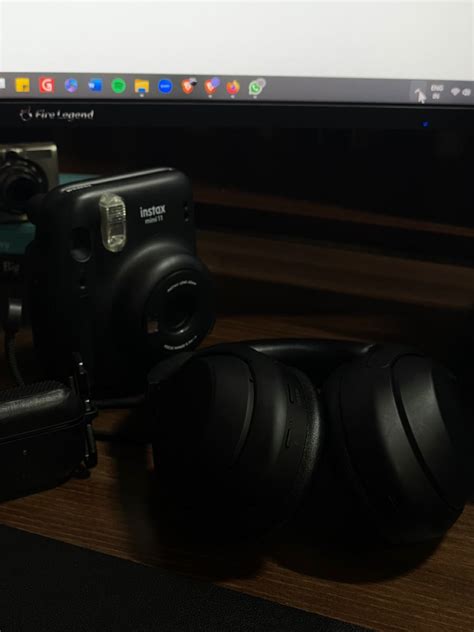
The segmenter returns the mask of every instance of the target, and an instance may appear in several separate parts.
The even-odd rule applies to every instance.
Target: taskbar
[[[0,100],[31,100],[38,101],[57,100],[76,101],[83,100],[92,101],[163,101],[250,102],[322,104],[326,103],[349,104],[387,104],[433,106],[474,106],[474,81],[448,81],[436,79],[389,79],[285,77],[197,75],[148,75],[84,73],[29,73],[25,72],[5,73],[0,72]]]

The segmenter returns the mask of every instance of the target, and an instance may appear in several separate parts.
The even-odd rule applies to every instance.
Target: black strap
[[[16,383],[20,387],[25,387],[25,382],[18,365],[15,349],[15,334],[5,331],[4,338],[4,347],[5,355],[8,367],[10,372]]]

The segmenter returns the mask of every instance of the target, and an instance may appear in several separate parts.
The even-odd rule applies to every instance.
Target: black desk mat
[[[0,525],[0,632],[152,632],[357,632],[362,628],[218,587],[210,583],[201,582],[172,574],[164,570],[144,566]]]

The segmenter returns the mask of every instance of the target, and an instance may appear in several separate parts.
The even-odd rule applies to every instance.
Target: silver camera
[[[57,149],[56,145],[51,143],[28,143],[26,144],[16,144],[0,145],[0,222],[20,221],[26,219],[25,213],[28,203],[35,195],[47,192],[59,184],[58,162]]]

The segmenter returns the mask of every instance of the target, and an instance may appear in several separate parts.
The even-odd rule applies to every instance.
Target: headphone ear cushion
[[[290,502],[293,512],[296,511],[301,502],[306,495],[313,481],[313,475],[318,466],[322,452],[325,432],[324,429],[323,409],[320,398],[314,386],[308,377],[302,372],[297,369],[287,367],[287,371],[291,373],[297,381],[301,391],[301,397],[300,404],[305,408],[307,419],[307,430],[304,448],[292,491]]]

